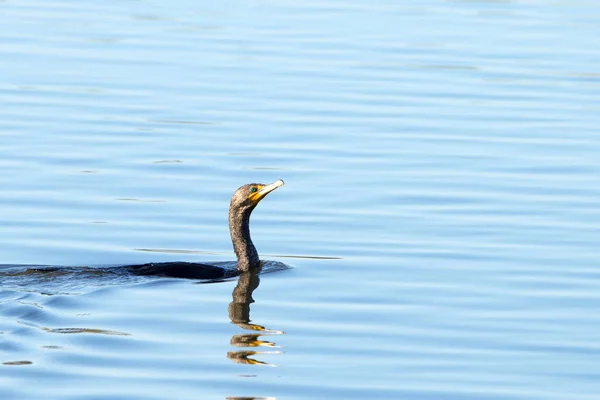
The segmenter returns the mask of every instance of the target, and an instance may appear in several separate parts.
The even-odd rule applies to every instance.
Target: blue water
[[[600,388],[600,229],[600,4],[586,1],[345,1],[271,2],[35,1],[0,1],[0,398],[5,399],[391,399],[597,399]],[[62,275],[9,275],[33,265],[88,267],[178,260],[223,262],[235,260],[229,239],[227,213],[232,192],[246,182],[269,183],[282,178],[287,184],[268,196],[253,212],[251,232],[262,259],[286,268],[267,269],[253,291],[250,276],[209,283],[177,279],[95,274],[84,268]]]

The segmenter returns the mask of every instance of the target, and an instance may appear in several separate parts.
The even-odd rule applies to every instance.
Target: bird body
[[[160,262],[158,263],[149,263],[138,265],[132,265],[126,266],[127,271],[135,275],[144,276],[159,276],[176,278],[214,280],[223,279],[238,275],[237,269],[226,268],[214,265],[201,263],[185,262]],[[119,269],[122,267],[115,267]]]

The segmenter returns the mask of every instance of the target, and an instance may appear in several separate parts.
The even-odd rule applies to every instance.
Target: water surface
[[[1,274],[28,266],[97,266],[181,260],[227,262],[234,260],[227,227],[228,200],[235,189],[248,182],[287,181],[256,208],[252,220],[253,239],[263,259],[291,268],[211,283],[162,278],[100,277],[80,271],[62,278],[2,277],[0,289],[0,394],[3,399],[217,399],[246,397],[288,399],[595,399],[600,388],[599,269],[600,127],[600,5],[584,1],[506,1],[250,2],[52,1],[0,1],[0,254]]]

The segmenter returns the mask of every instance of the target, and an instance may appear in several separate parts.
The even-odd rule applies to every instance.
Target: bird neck
[[[259,257],[256,249],[251,239],[249,225],[250,215],[253,209],[239,210],[230,210],[229,217],[229,223],[230,233],[235,253],[237,257],[238,263],[237,267],[239,271],[247,271],[251,269],[258,268],[260,265]]]

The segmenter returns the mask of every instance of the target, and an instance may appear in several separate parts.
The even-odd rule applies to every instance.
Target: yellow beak
[[[284,185],[284,181],[280,179],[268,185],[263,186],[259,188],[258,192],[252,193],[249,197],[249,199],[256,202],[260,201],[263,198],[269,193],[279,187]]]

